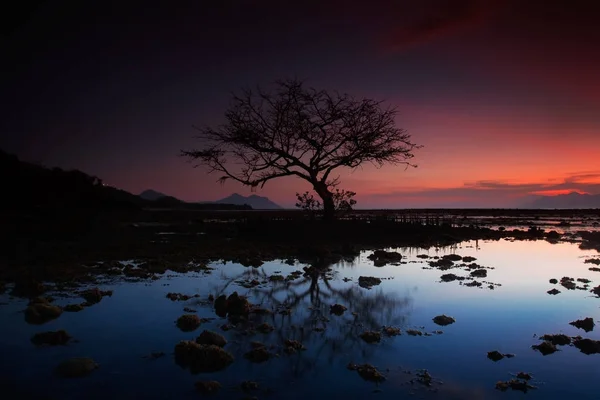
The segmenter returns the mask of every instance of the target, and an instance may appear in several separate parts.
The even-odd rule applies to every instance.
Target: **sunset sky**
[[[106,183],[136,193],[151,188],[188,201],[214,200],[236,192],[249,195],[250,190],[232,182],[222,186],[215,182],[218,177],[193,168],[178,156],[180,149],[194,147],[192,125],[219,124],[233,90],[292,76],[305,79],[308,85],[383,100],[399,108],[398,126],[408,129],[413,141],[424,146],[415,153],[416,170],[390,166],[379,170],[369,167],[342,175],[342,188],[355,191],[362,208],[431,207],[503,207],[519,205],[530,194],[555,194],[575,191],[600,195],[600,36],[598,7],[592,1],[520,0],[326,1],[226,0],[218,1],[102,1],[54,2],[4,17],[13,29],[3,35],[2,109],[0,147],[24,159],[46,165],[80,169],[103,178]],[[270,182],[258,193],[286,206],[294,205],[294,192],[308,190],[308,185],[293,178]]]

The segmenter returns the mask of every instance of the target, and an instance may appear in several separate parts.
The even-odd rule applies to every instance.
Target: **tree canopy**
[[[270,180],[286,176],[296,176],[309,182],[317,194],[321,197],[326,218],[334,218],[333,190],[340,182],[339,175],[334,175],[334,171],[343,168],[354,169],[368,162],[380,168],[385,164],[415,166],[411,161],[414,149],[421,147],[411,142],[411,137],[404,129],[396,127],[397,108],[385,106],[383,102],[367,98],[357,99],[350,95],[307,87],[301,80],[293,79],[276,81],[274,90],[267,91],[259,87],[256,91],[245,89],[239,94],[234,94],[230,106],[225,113],[225,123],[215,127],[196,127],[200,144],[199,148],[182,151],[182,155],[196,162],[196,166],[207,166],[209,173],[216,172],[220,174],[219,181],[233,180],[252,187],[262,187]]]

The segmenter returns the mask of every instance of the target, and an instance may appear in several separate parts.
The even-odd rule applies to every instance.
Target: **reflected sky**
[[[462,399],[494,399],[513,395],[494,390],[495,383],[521,371],[532,373],[537,390],[526,393],[529,398],[562,398],[597,399],[596,379],[600,374],[600,355],[585,355],[569,345],[546,357],[530,349],[540,341],[533,336],[557,332],[600,340],[598,330],[587,333],[572,326],[568,322],[588,316],[600,321],[600,300],[587,291],[566,289],[548,282],[565,276],[592,279],[591,288],[600,284],[600,273],[589,270],[584,258],[597,257],[597,252],[580,250],[576,244],[502,240],[489,242],[466,242],[452,248],[428,250],[398,249],[405,257],[401,264],[375,267],[365,251],[355,260],[313,272],[289,282],[267,282],[249,290],[239,284],[254,277],[261,281],[277,272],[285,276],[306,266],[269,262],[257,270],[230,263],[216,265],[211,274],[197,273],[183,275],[169,272],[158,281],[109,283],[100,287],[114,289],[114,295],[79,313],[64,313],[60,318],[40,326],[26,325],[22,312],[27,302],[1,296],[0,319],[3,329],[0,338],[2,389],[8,394],[50,399],[110,398],[184,399],[198,398],[192,384],[199,379],[217,379],[224,387],[214,398],[243,398],[235,386],[247,379],[255,380],[273,393],[256,392],[258,398],[362,398],[381,388],[378,397],[389,399],[414,393],[417,398]],[[250,301],[274,310],[276,314],[257,317],[255,324],[267,322],[277,328],[273,333],[248,335],[242,330],[221,331],[219,327],[227,321],[216,316],[210,306],[197,299],[177,303],[164,298],[167,292],[199,294],[202,301],[209,295],[235,291],[249,296]],[[172,352],[178,340],[195,338],[204,329],[215,330],[229,338],[227,348],[237,359],[228,369],[217,373],[194,375],[174,364]],[[416,255],[442,256],[449,253],[475,257],[478,264],[488,268],[488,276],[479,280],[501,284],[494,289],[470,287],[455,282],[440,282],[440,276],[448,272],[467,277],[469,271],[459,268],[443,271],[429,268],[427,261]],[[301,340],[308,350],[292,355],[281,354],[264,364],[253,364],[243,358],[252,340],[279,347],[286,338]],[[53,378],[52,368],[63,359],[76,356],[91,356],[102,366],[89,377],[70,381]],[[35,348],[28,339],[38,331],[65,329],[79,342],[57,348]],[[186,306],[196,309],[199,317],[214,318],[192,333],[180,332],[174,322]],[[348,362],[373,364],[389,378],[379,386],[362,380],[357,373],[346,368]],[[380,344],[367,344],[358,337],[366,329],[379,329],[386,324],[402,328],[402,336],[383,338]],[[411,382],[417,369],[427,369],[437,382],[430,388]],[[358,276],[382,277],[382,283],[368,290],[357,286]],[[457,323],[444,327],[436,326],[431,319],[440,313],[455,317]],[[485,357],[492,349],[517,356],[494,363]],[[330,315],[328,307],[337,302],[349,308],[343,316]],[[443,334],[417,337],[406,335],[406,328],[430,333],[441,328]],[[155,361],[141,358],[154,351],[165,351],[166,356]],[[562,292],[554,297],[545,293],[554,286]],[[58,304],[76,303],[80,299],[57,299]],[[291,307],[291,315],[282,315],[277,312]],[[323,332],[313,330],[324,326]]]

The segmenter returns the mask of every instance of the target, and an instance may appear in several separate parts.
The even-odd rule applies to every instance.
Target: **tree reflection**
[[[344,362],[368,360],[375,350],[389,345],[389,341],[384,338],[381,345],[367,344],[360,337],[361,333],[368,330],[381,331],[384,326],[404,326],[413,301],[408,295],[400,296],[395,293],[386,293],[378,287],[370,290],[359,287],[356,282],[346,282],[337,278],[331,264],[321,263],[305,267],[303,274],[290,274],[282,281],[272,281],[263,269],[249,268],[241,274],[227,279],[223,284],[215,288],[215,296],[231,293],[235,291],[245,294],[254,305],[269,310],[269,313],[254,313],[246,320],[238,321],[232,336],[235,345],[228,350],[240,353],[248,351],[250,341],[260,341],[268,345],[281,346],[287,338],[300,341],[308,349],[291,356],[280,354],[289,361],[290,373],[295,377],[313,371],[318,364],[331,364],[342,357]],[[275,330],[268,334],[253,333],[253,328],[264,322],[274,325]],[[348,308],[344,315],[338,316],[330,313],[330,305],[340,304]],[[261,285],[240,290],[239,284],[245,285],[253,281],[259,281]]]

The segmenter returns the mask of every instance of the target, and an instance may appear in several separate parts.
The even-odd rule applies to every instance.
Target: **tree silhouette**
[[[386,164],[412,166],[413,150],[421,146],[412,143],[409,133],[395,125],[396,108],[384,106],[382,102],[366,98],[357,99],[349,95],[306,87],[302,81],[294,79],[276,81],[274,91],[268,92],[260,88],[255,91],[245,89],[238,95],[234,94],[232,103],[225,113],[225,123],[216,127],[196,127],[201,144],[199,149],[183,150],[181,155],[195,161],[197,166],[207,166],[210,173],[217,172],[222,174],[219,179],[221,183],[231,179],[253,188],[262,187],[270,180],[286,176],[296,176],[309,182],[322,201],[325,220],[335,218],[335,209],[332,189],[340,183],[339,175],[333,178],[334,171],[343,168],[354,169],[368,162],[380,168]]]
[[[342,284],[332,282],[333,269],[331,263],[315,263],[305,271],[304,275],[296,279],[270,283],[264,286],[250,288],[243,294],[250,295],[254,304],[273,310],[272,314],[255,316],[248,323],[253,327],[262,322],[267,322],[275,327],[274,331],[264,338],[272,343],[282,343],[287,339],[295,339],[315,350],[307,353],[301,352],[295,357],[287,357],[290,363],[288,372],[297,377],[313,371],[318,362],[334,363],[342,355],[352,355],[354,361],[367,359],[376,347],[365,343],[359,335],[366,330],[380,331],[383,326],[404,326],[411,311],[413,300],[409,295],[400,296],[396,293],[386,293],[379,289],[366,290],[354,284]],[[269,277],[262,269],[249,268],[244,273],[226,278],[224,283],[213,288],[214,296],[231,293],[233,285],[242,281],[267,281]],[[233,346],[228,349],[240,354],[247,350],[247,342],[257,338],[247,334],[242,324],[238,324],[239,331],[234,331],[232,335],[240,348]],[[336,302],[349,308],[342,316],[333,316],[328,308]],[[279,313],[278,310],[290,309],[291,313]]]

